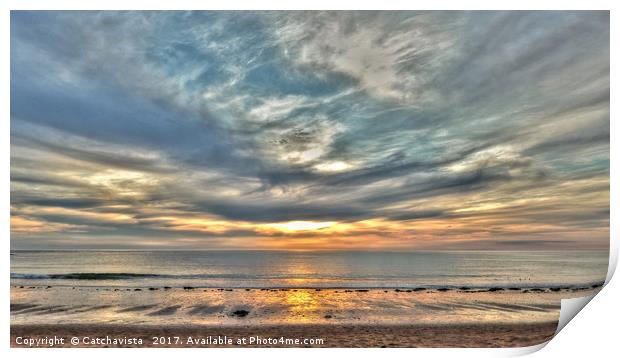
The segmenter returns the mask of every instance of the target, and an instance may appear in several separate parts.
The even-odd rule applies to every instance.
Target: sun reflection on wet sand
[[[316,316],[318,310],[321,305],[316,295],[311,294],[308,290],[289,291],[285,291],[285,303],[290,306],[289,310],[298,322],[309,322],[317,319],[312,316]]]
[[[54,287],[49,289],[42,287],[33,288],[13,286],[11,290],[11,324],[80,323],[172,324],[231,325],[276,324],[355,324],[452,323],[533,322],[552,321],[558,319],[560,298],[584,296],[584,291],[543,292],[464,292],[456,290],[445,292],[430,290],[418,292],[376,289],[366,290],[356,289],[194,289],[172,288],[168,290],[131,289]],[[241,315],[234,312],[248,312]]]

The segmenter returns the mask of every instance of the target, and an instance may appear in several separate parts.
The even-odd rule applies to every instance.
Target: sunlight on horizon
[[[290,221],[283,223],[267,224],[266,226],[274,228],[285,231],[303,231],[318,230],[330,227],[338,223],[334,221],[321,222],[307,221]]]

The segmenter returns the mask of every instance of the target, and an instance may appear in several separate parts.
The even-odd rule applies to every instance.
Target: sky
[[[90,249],[497,250],[604,249],[609,246],[610,61],[609,12],[116,12],[44,12],[12,11],[11,16],[11,249]]]

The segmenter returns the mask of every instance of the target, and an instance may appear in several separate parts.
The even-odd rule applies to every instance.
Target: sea
[[[354,252],[332,251],[327,252],[265,251],[11,251],[11,282],[16,285],[154,287],[161,287],[264,288],[405,288],[424,287],[428,288],[489,287],[558,287],[591,284],[603,281],[607,273],[608,251],[527,252],[505,251],[414,252]]]

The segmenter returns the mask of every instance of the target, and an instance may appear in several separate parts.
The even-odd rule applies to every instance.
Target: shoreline
[[[437,285],[399,286],[281,286],[220,286],[198,285],[134,285],[130,286],[122,285],[101,285],[67,284],[17,284],[11,281],[11,288],[18,289],[38,289],[61,288],[89,288],[100,289],[108,291],[113,289],[130,291],[134,289],[149,290],[168,290],[173,289],[194,290],[230,291],[239,290],[272,291],[314,290],[318,291],[325,290],[351,292],[361,292],[385,290],[399,292],[413,292],[426,291],[439,292],[454,291],[475,293],[484,292],[510,291],[537,292],[555,292],[564,291],[577,292],[591,290],[596,290],[604,286],[604,282],[599,282],[563,285],[497,285],[481,286],[447,285],[443,286]],[[82,279],[76,282],[90,281]]]
[[[20,342],[39,339],[39,348],[50,347],[44,343],[43,338],[62,338],[64,342],[60,344],[56,343],[53,347],[90,347],[94,348],[111,347],[135,347],[215,348],[236,347],[246,348],[255,347],[431,347],[524,347],[539,344],[551,339],[555,333],[558,321],[535,323],[506,323],[434,324],[406,324],[380,325],[365,324],[361,325],[315,324],[247,325],[169,325],[93,324],[58,324],[10,325],[11,348],[28,348],[23,344],[18,344],[17,338],[21,337]],[[322,344],[304,342],[303,339],[323,339]],[[79,337],[79,345],[72,345],[69,340],[73,337]],[[262,342],[250,344],[251,337],[260,337]],[[241,338],[246,338],[247,344],[239,344]],[[154,344],[153,337],[158,337],[160,344]]]

